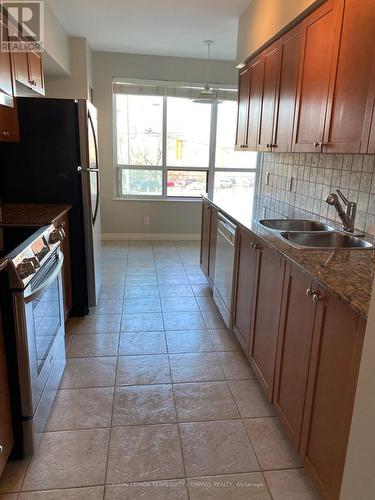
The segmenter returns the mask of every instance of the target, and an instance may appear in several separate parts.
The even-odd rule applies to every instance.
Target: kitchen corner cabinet
[[[318,487],[324,499],[330,500],[339,498],[347,448],[365,330],[365,321],[360,318],[346,305],[318,287],[317,292],[318,301],[316,310],[305,406],[300,448],[300,453],[306,468]]]
[[[257,251],[259,254],[254,309],[254,325],[252,331],[250,343],[249,358],[251,364],[270,402],[273,394],[277,344],[283,279],[285,268],[285,260],[275,251],[265,246],[258,244]]]
[[[216,209],[207,202],[203,201],[202,206],[201,242],[200,265],[203,272],[209,279],[212,284],[214,277],[215,256],[216,250],[216,240],[217,218],[218,214]]]
[[[9,52],[0,51],[0,142],[15,142],[19,141],[19,132],[18,117],[14,95],[14,89],[13,70],[11,56]]]
[[[13,446],[13,437],[12,422],[10,406],[8,383],[7,371],[2,327],[1,316],[0,317],[0,448],[0,477],[2,473]]]
[[[60,218],[56,221],[55,226],[57,229],[61,229],[65,232],[65,237],[61,244],[61,250],[64,256],[64,262],[62,270],[63,291],[64,295],[65,319],[66,321],[68,317],[72,306],[72,287],[71,270],[70,247],[70,240],[69,217],[67,213]]]
[[[253,304],[257,274],[258,260],[258,253],[256,249],[258,244],[256,238],[247,231],[239,227],[237,239],[237,243],[234,293],[235,293],[234,301],[233,328],[235,334],[245,353],[248,353],[250,344],[250,338],[253,320]]]

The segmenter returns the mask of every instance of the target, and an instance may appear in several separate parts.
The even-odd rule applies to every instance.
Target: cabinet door
[[[318,292],[320,300],[317,306],[308,381],[300,454],[304,457],[305,466],[314,480],[324,498],[338,499],[341,485],[351,421],[365,329],[365,323],[346,305],[319,288]]]
[[[30,85],[29,69],[28,60],[28,56],[26,52],[14,52],[12,54],[13,66],[14,64],[15,79],[19,82],[29,87]]]
[[[238,232],[236,266],[234,309],[234,316],[233,321],[235,334],[245,352],[249,352],[250,337],[253,321],[253,304],[255,285],[257,278],[257,271],[258,253],[254,247],[256,240],[249,232],[241,228]]]
[[[282,308],[278,341],[274,401],[279,417],[297,450],[300,439],[305,398],[313,328],[314,322],[314,315],[316,307],[312,299],[312,292],[313,286],[311,278],[304,274],[294,265],[287,263],[283,289]]]
[[[274,129],[274,136],[272,140],[272,149],[281,152],[290,152],[292,147],[294,117],[296,101],[301,42],[301,29],[299,26],[281,39],[281,55],[280,78],[279,89],[277,97],[277,106],[276,119]]]
[[[238,87],[239,91],[238,98],[237,129],[236,136],[236,150],[242,150],[247,140],[248,111],[249,109],[249,92],[250,78],[249,69],[247,66],[239,72],[239,82]]]
[[[329,0],[308,17],[303,25],[302,46],[302,58],[299,75],[299,83],[294,134],[293,151],[314,152],[320,152],[322,147],[325,119],[327,107],[331,66],[333,61],[335,35],[336,29],[336,12],[333,7],[333,2]]]
[[[375,154],[375,113],[374,111],[372,122],[370,138],[368,150],[369,155],[370,154]]]
[[[264,54],[264,73],[263,92],[261,104],[261,113],[258,150],[261,151],[270,151],[272,146],[276,106],[279,83],[281,48],[279,44],[273,46]]]
[[[29,77],[31,86],[32,89],[41,94],[44,95],[45,91],[44,84],[43,63],[42,54],[34,52],[28,52]]]
[[[14,106],[13,97],[13,83],[12,72],[11,57],[10,53],[0,50],[0,106],[7,106],[12,107]],[[4,31],[5,36],[7,36],[5,29],[0,20],[0,24]]]
[[[0,454],[0,477],[5,466],[13,445],[13,436],[10,407],[8,382],[5,353],[3,341],[3,334],[2,330],[1,317],[0,318],[0,446],[2,446],[2,451]]]
[[[257,151],[259,132],[263,87],[264,59],[261,58],[257,60],[249,63],[250,79],[249,104],[249,110],[248,125],[246,146],[246,150]]]
[[[331,83],[323,150],[327,152],[348,153],[366,153],[373,107],[375,82],[374,63],[375,50],[374,45],[375,13],[375,2],[371,0],[340,0],[338,7],[341,11],[341,22],[337,31],[337,46],[338,54],[337,65],[332,66]]]
[[[255,309],[255,318],[249,355],[250,361],[261,384],[269,399],[272,400],[274,382],[278,328],[281,304],[282,286],[285,266],[285,262],[278,253],[268,248],[259,249],[259,265]]]
[[[211,207],[210,235],[209,244],[209,261],[208,272],[209,278],[213,283],[215,270],[216,246],[217,234],[218,212],[217,208]]]
[[[211,208],[209,204],[203,201],[202,210],[202,215],[201,238],[201,243],[200,264],[203,272],[208,278],[209,266],[209,257],[210,237],[211,215]]]

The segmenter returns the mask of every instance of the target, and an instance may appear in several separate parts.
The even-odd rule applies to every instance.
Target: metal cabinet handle
[[[309,288],[308,288],[305,293],[306,293],[307,298],[308,297],[311,297],[313,295],[313,291]]]
[[[271,148],[276,148],[279,146],[276,144],[271,144]]]
[[[252,249],[257,250],[261,249],[261,245],[258,244],[254,242],[251,242],[250,245]]]
[[[321,299],[321,296],[316,293],[314,293],[312,297],[313,302],[317,304]]]
[[[4,453],[3,452],[3,447],[4,446],[0,445],[0,454]]]
[[[319,147],[323,144],[320,142],[319,142],[315,141],[313,144],[315,148]]]

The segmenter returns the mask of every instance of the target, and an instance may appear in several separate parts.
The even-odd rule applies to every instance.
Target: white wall
[[[285,27],[312,5],[322,3],[323,0],[253,0],[240,17],[239,22],[237,53],[237,63],[241,63]]]
[[[68,74],[70,70],[70,61],[68,37],[64,29],[52,10],[49,5],[45,2],[44,19],[44,40],[45,49],[44,60],[45,72],[49,74],[61,75]]]
[[[57,98],[75,98],[88,99],[89,95],[89,85],[92,78],[91,73],[91,52],[86,39],[79,37],[69,37],[69,48],[70,70],[70,74],[64,77],[46,74],[46,97]]]
[[[153,201],[149,202],[135,201],[113,200],[114,194],[113,124],[112,105],[112,77],[181,81],[186,82],[201,82],[206,77],[206,60],[115,53],[93,52],[94,102],[98,110],[100,163],[101,163],[101,184],[102,192],[101,197],[102,229],[103,233],[152,233],[167,233],[196,234],[200,233],[201,211],[201,203],[184,201],[180,202],[162,201]],[[234,62],[218,61],[212,61],[212,81],[216,83],[237,85],[237,71],[234,66]],[[143,226],[143,216],[150,216],[150,226]]]

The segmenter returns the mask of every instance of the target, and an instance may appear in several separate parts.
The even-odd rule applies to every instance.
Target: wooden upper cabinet
[[[44,95],[45,91],[44,82],[43,63],[42,54],[35,52],[29,52],[28,55],[29,69],[29,73],[31,88],[37,92]]]
[[[261,103],[261,116],[259,128],[259,134],[258,151],[270,151],[272,147],[275,116],[279,83],[280,71],[281,49],[280,44],[275,44],[268,50],[266,52],[263,57],[264,70],[263,93]]]
[[[328,0],[302,23],[302,54],[300,68],[293,145],[293,151],[314,152],[320,152],[322,148],[324,132],[324,127],[328,101],[330,74],[334,56],[335,34],[337,30],[337,11],[332,0]]]
[[[259,254],[259,262],[257,287],[254,314],[254,323],[249,354],[249,358],[252,366],[269,400],[272,400],[274,381],[279,320],[281,303],[282,288],[285,266],[285,260],[275,251],[265,247],[258,250]]]
[[[13,52],[12,55],[13,63],[14,67],[15,79],[19,82],[27,86],[31,85],[30,84],[29,77],[29,72],[28,57],[26,52]]]
[[[247,142],[247,128],[248,122],[249,100],[249,93],[250,77],[249,68],[246,66],[239,72],[238,97],[237,131],[236,134],[236,150],[242,150]]]
[[[211,217],[211,206],[207,203],[203,201],[202,208],[202,214],[201,237],[201,243],[200,264],[203,272],[208,278],[209,268],[210,239]]]
[[[248,123],[246,147],[246,150],[256,151],[258,146],[259,128],[260,124],[263,90],[264,68],[264,59],[260,58],[250,63],[249,62],[250,80]]]
[[[274,404],[280,419],[296,449],[299,447],[307,382],[308,371],[314,322],[314,315],[316,307],[312,299],[312,291],[314,287],[311,278],[289,262],[286,268],[283,291],[282,308],[279,330],[274,398]]]
[[[243,228],[238,229],[235,280],[235,289],[234,312],[233,316],[234,332],[244,351],[248,354],[253,320],[253,302],[255,291],[255,285],[257,281],[258,255],[255,246],[257,242],[256,238]]]
[[[299,26],[285,35],[281,40],[280,44],[281,58],[279,84],[276,107],[274,131],[272,141],[272,149],[281,152],[287,152],[291,151],[292,145],[294,117],[295,112],[297,88],[301,45],[301,30]]]
[[[355,396],[365,328],[365,321],[358,317],[348,306],[319,288],[320,301],[317,305],[307,389],[300,453],[304,460],[305,466],[317,485],[323,498],[333,500],[339,498]]]
[[[323,150],[327,152],[366,153],[374,101],[375,79],[374,67],[375,59],[374,33],[375,27],[375,2],[371,0],[339,0],[337,8],[340,12],[340,23],[337,30],[337,65],[333,66],[331,74],[331,84]]]

